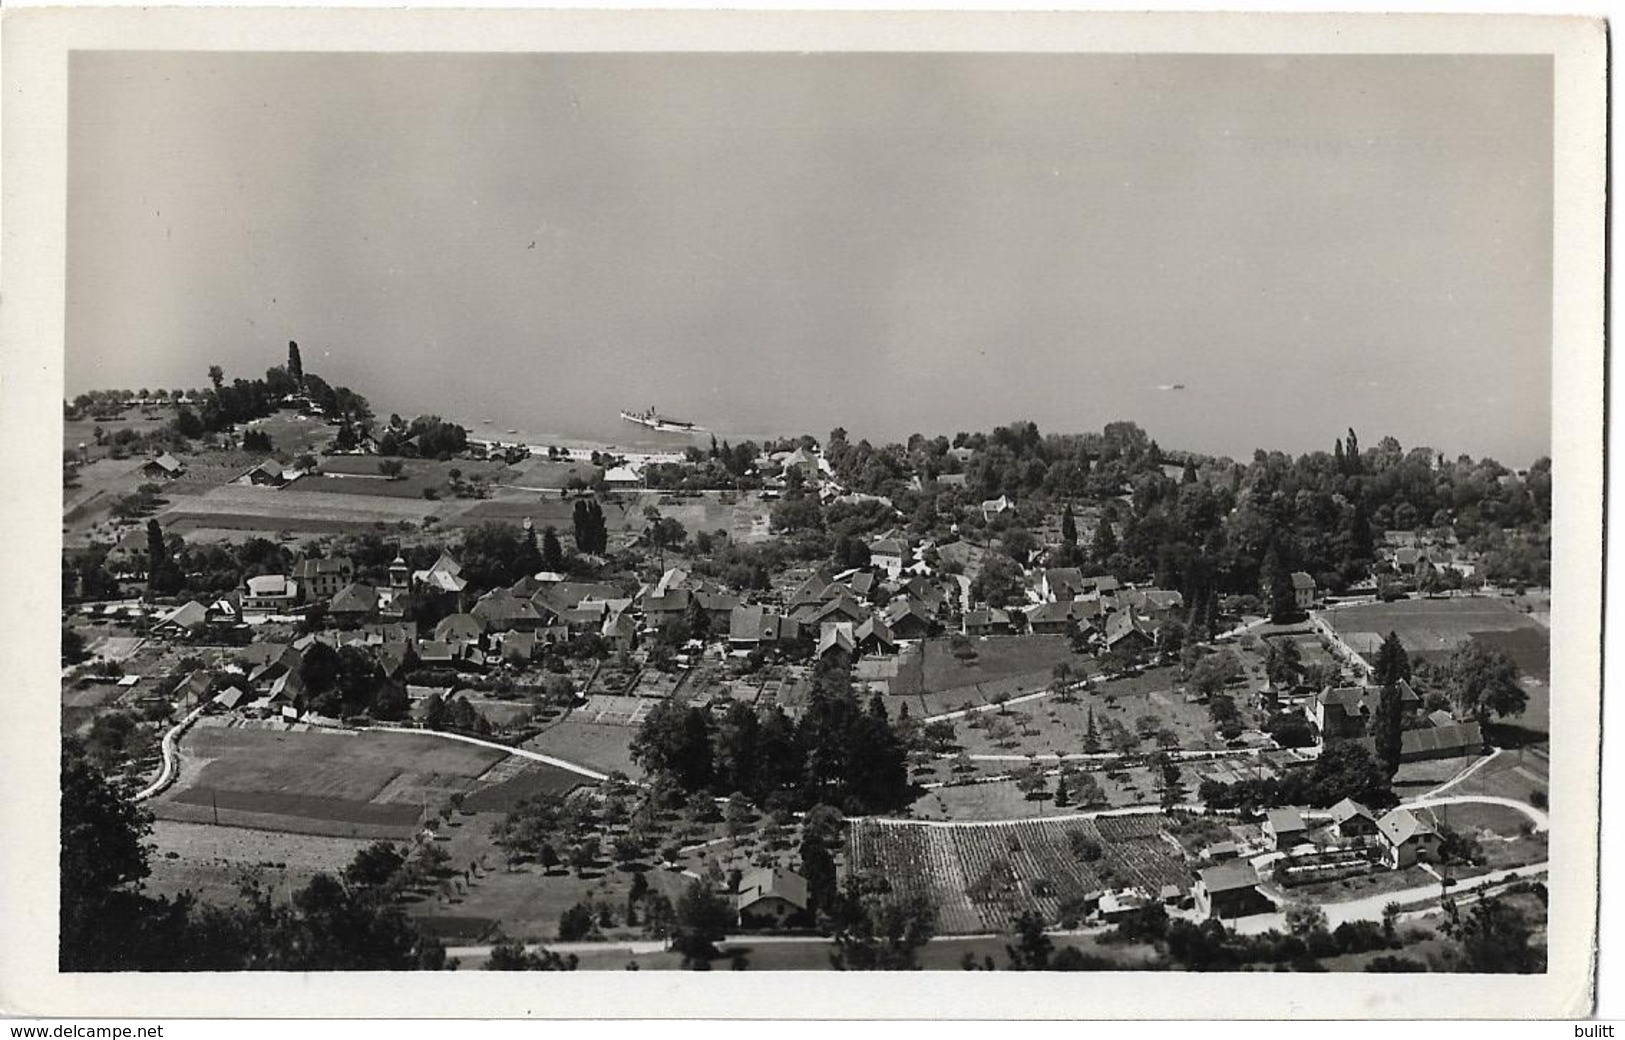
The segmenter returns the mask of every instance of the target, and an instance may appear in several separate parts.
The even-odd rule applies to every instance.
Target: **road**
[[[1395,903],[1403,905],[1434,902],[1440,898],[1441,888],[1437,882],[1396,891],[1379,893],[1347,901],[1317,904],[1327,917],[1328,927],[1335,928],[1342,923],[1359,920],[1381,920],[1386,906]],[[1497,871],[1461,880],[1459,886],[1462,890],[1487,884],[1493,885],[1516,879],[1544,874],[1549,871],[1549,863],[1544,862]],[[1259,934],[1273,929],[1286,930],[1285,913],[1255,915],[1224,923],[1242,934]]]
[[[165,733],[161,741],[162,765],[158,776],[144,788],[133,795],[131,799],[137,802],[146,800],[162,792],[175,780],[179,773],[178,742],[181,736],[202,714],[208,702],[197,707],[180,722]]]

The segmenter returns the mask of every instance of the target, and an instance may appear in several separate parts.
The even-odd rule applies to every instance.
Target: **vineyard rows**
[[[899,896],[924,894],[938,906],[938,931],[944,935],[1005,931],[1014,915],[1033,909],[1053,923],[1061,917],[1063,905],[1104,889],[1141,886],[1154,895],[1167,883],[1189,891],[1192,874],[1175,844],[1163,838],[1161,816],[1148,814],[1063,821],[1032,820],[989,826],[945,827],[893,822],[855,821],[849,829],[847,860],[848,868],[884,876]],[[1074,849],[1074,832],[1099,843],[1100,857],[1088,861]]]

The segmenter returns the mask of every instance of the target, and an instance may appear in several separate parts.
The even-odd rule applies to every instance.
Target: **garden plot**
[[[849,868],[888,877],[899,896],[923,895],[939,906],[938,931],[946,935],[1005,931],[1012,917],[1031,909],[1053,924],[1074,913],[1084,898],[1106,889],[1139,886],[1154,896],[1167,884],[1188,892],[1192,875],[1176,845],[1163,839],[1165,819],[1156,813],[1138,816],[1061,820],[1033,820],[989,826],[946,826],[860,820],[850,826],[846,854]]]

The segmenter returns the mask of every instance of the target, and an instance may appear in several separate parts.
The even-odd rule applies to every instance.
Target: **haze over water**
[[[281,54],[76,53],[70,67],[67,389],[203,386],[214,362],[233,376],[259,376],[298,339],[308,369],[367,394],[381,414],[439,412],[483,436],[603,440],[638,448],[688,443],[619,421],[619,409],[655,408],[733,438],[846,429],[875,443],[1033,419],[1043,431],[1091,431],[1114,419],[1135,419],[1164,446],[1245,457],[1255,448],[1325,450],[1345,430],[1523,465],[1550,451],[1551,68],[1544,58],[1011,55],[288,55]]]

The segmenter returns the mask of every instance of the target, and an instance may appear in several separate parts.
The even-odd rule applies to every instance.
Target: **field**
[[[1076,667],[1087,660],[1072,652],[1066,637],[1051,635],[989,637],[973,641],[978,655],[967,664],[953,656],[949,639],[926,640],[900,660],[897,674],[889,685],[892,696],[915,698],[910,711],[929,715],[958,708],[965,702],[988,703],[1001,691],[1013,695],[1045,688],[1053,679],[1053,666],[1064,661]]]
[[[154,851],[150,858],[152,872],[145,885],[149,893],[172,897],[186,891],[194,892],[205,902],[231,903],[239,896],[238,887],[243,878],[256,880],[281,896],[305,883],[317,872],[338,874],[370,841],[358,838],[326,837],[159,819],[154,822],[151,834]]]
[[[270,437],[274,450],[295,457],[302,454],[316,454],[337,436],[338,428],[327,424],[323,419],[304,415],[292,410],[280,410],[262,419],[250,421],[239,428],[239,434],[252,430],[264,432]]]
[[[1547,752],[1538,748],[1505,751],[1446,792],[1451,795],[1485,795],[1509,798],[1528,803],[1535,796],[1548,797],[1550,760]]]
[[[638,730],[625,725],[584,721],[573,716],[546,729],[524,745],[528,749],[560,758],[607,774],[618,771],[634,777],[642,774],[630,758],[630,743]]]
[[[1053,803],[1055,779],[1051,777],[1046,798],[1028,799],[1013,780],[983,782],[940,787],[925,792],[913,805],[914,816],[924,819],[941,819],[959,822],[1001,820],[1049,815],[1062,815],[1076,811],[1075,807],[1056,807]],[[1091,773],[1104,792],[1109,806],[1114,808],[1155,803],[1158,799],[1149,769],[1137,768],[1109,775],[1105,772]],[[976,762],[982,775],[1001,775],[1023,766],[1021,762],[984,762]]]
[[[175,500],[159,518],[166,531],[184,532],[205,529],[249,530],[264,532],[351,533],[405,522],[417,526],[428,516],[443,515],[460,507],[455,503],[319,492],[297,492],[285,489],[228,484]]]
[[[1549,632],[1505,599],[1490,597],[1453,597],[1437,599],[1414,599],[1352,606],[1325,613],[1335,630],[1357,648],[1380,639],[1391,631],[1396,632],[1408,651],[1431,656],[1449,653],[1470,637],[1485,638],[1515,653],[1523,671],[1545,682],[1548,675]]]
[[[457,503],[451,488],[451,470],[457,470],[462,481],[471,483],[477,478],[490,482],[505,482],[515,473],[500,463],[462,459],[445,462],[428,459],[397,459],[403,466],[399,479],[384,478],[378,467],[388,460],[370,456],[333,456],[321,460],[321,474],[302,478],[286,486],[284,492],[361,495],[385,498],[422,499],[429,488],[442,499]]]
[[[1170,728],[1178,738],[1178,747],[1188,750],[1218,749],[1223,747],[1203,705],[1186,702],[1177,684],[1177,669],[1170,667],[1145,670],[1142,674],[1098,683],[1091,692],[1078,691],[1070,703],[1051,696],[978,713],[975,717],[954,720],[958,742],[970,754],[1075,754],[1083,751],[1091,711],[1104,749],[1108,751],[1106,726],[1115,721],[1133,733],[1141,719],[1148,716],[1156,721],[1155,729]],[[1150,751],[1154,745],[1150,738],[1142,740],[1141,750]]]
[[[302,732],[268,728],[197,726],[181,744],[182,772],[175,786],[153,803],[159,817],[205,823],[218,817],[221,823],[338,836],[402,838],[411,834],[425,814],[435,812],[453,792],[473,792],[482,776],[506,757],[502,752],[433,737],[410,734]]]
[[[1159,814],[1145,814],[1087,819],[1024,821],[1010,824],[953,826],[857,821],[850,827],[846,852],[849,869],[876,872],[890,880],[899,895],[925,895],[939,907],[939,932],[950,935],[1006,931],[1012,917],[1030,908],[1054,923],[1063,917],[1063,906],[1106,888],[1145,886],[1154,896],[1166,884],[1189,890],[1192,876],[1179,850],[1162,837],[1165,821]],[[1071,834],[1078,833],[1099,845],[1099,857],[1089,861],[1073,851]]]

